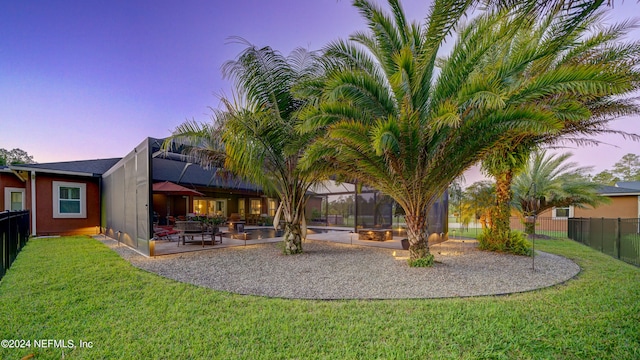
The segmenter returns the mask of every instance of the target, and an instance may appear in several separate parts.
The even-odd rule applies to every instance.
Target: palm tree
[[[404,209],[410,248],[410,264],[422,258],[431,258],[427,242],[426,225],[426,212],[454,179],[470,166],[480,160],[489,149],[515,136],[513,130],[538,132],[556,127],[553,114],[535,102],[520,102],[515,106],[504,106],[511,99],[503,97],[496,83],[483,81],[483,76],[475,70],[495,46],[512,35],[523,17],[511,18],[512,22],[505,26],[506,12],[495,12],[476,17],[466,26],[459,28],[458,41],[445,59],[437,59],[436,55],[448,35],[471,6],[472,1],[434,1],[424,26],[408,22],[398,0],[387,0],[392,13],[383,12],[373,1],[357,0],[353,2],[367,22],[369,31],[356,33],[347,41],[336,41],[325,49],[327,60],[326,78],[307,87],[307,91],[319,98],[319,106],[305,112],[306,121],[300,130],[321,133],[305,156],[304,165],[326,173],[337,173],[373,187],[389,195]]]
[[[491,215],[491,210],[495,203],[495,185],[489,181],[478,181],[470,185],[464,192],[464,198],[461,206],[463,209],[461,212],[463,218],[469,218],[471,214],[474,219],[480,221],[483,230],[490,227],[492,222]]]
[[[512,91],[524,93],[521,101],[538,101],[546,104],[561,123],[561,127],[549,132],[521,134],[495,148],[483,162],[483,170],[496,179],[496,204],[493,226],[486,239],[503,248],[510,238],[509,221],[512,195],[511,184],[515,175],[523,169],[531,153],[540,146],[568,141],[580,144],[597,142],[583,137],[603,133],[615,133],[637,139],[636,135],[609,129],[607,123],[619,116],[640,113],[638,105],[627,97],[638,88],[639,72],[634,68],[640,54],[638,42],[625,43],[620,40],[636,23],[628,22],[606,28],[593,29],[601,24],[604,13],[598,10],[603,1],[593,3],[570,15],[564,15],[556,8],[540,21],[525,23],[506,46],[497,49],[493,57],[501,60],[489,63],[483,72],[499,74],[501,81],[508,82]]]
[[[569,153],[548,155],[545,150],[534,153],[524,169],[514,180],[513,187],[515,207],[524,218],[532,216],[554,207],[566,207],[570,206],[585,207],[586,205],[594,207],[605,202],[609,199],[601,196],[596,192],[601,185],[588,181],[587,174],[592,168],[586,167],[580,167],[574,162],[566,161],[573,155]],[[533,234],[533,222],[527,222],[526,229],[527,234]],[[533,204],[531,199],[536,199]]]
[[[214,168],[217,170],[223,167],[226,159],[226,153],[224,145],[221,138],[222,130],[219,123],[215,119],[210,123],[199,123],[194,120],[186,121],[178,126],[172,131],[172,135],[166,139],[162,147],[165,153],[172,152],[180,152],[189,157],[192,161],[201,165],[206,168]]]
[[[281,202],[274,218],[274,226],[278,227],[280,218],[284,221],[284,254],[302,253],[302,241],[306,234],[304,210],[308,197],[306,191],[320,179],[317,175],[299,168],[298,161],[312,134],[300,135],[295,129],[299,121],[298,112],[305,104],[305,100],[294,96],[293,89],[296,84],[319,75],[316,54],[300,49],[296,50],[286,57],[268,47],[258,48],[245,41],[241,41],[246,47],[235,60],[229,61],[223,66],[224,75],[235,81],[237,96],[231,99],[223,98],[224,109],[214,111],[214,125],[187,123],[181,125],[169,140],[188,144],[187,149],[205,164],[220,165],[220,149],[224,155],[224,168],[237,175],[262,187],[266,194],[276,194]],[[206,147],[202,145],[215,145]]]

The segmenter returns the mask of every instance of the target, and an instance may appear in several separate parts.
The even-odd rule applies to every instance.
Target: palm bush
[[[245,48],[235,60],[228,61],[223,68],[224,75],[234,80],[237,93],[231,98],[222,98],[223,108],[214,110],[213,122],[209,124],[185,123],[178,127],[168,142],[189,145],[184,148],[199,162],[206,165],[223,165],[224,169],[262,187],[264,193],[277,195],[281,203],[273,220],[274,226],[278,227],[280,220],[284,221],[284,252],[288,254],[302,253],[302,240],[306,235],[304,209],[308,199],[307,190],[319,180],[318,174],[299,169],[298,162],[309,141],[310,134],[301,136],[296,130],[299,110],[306,104],[305,100],[294,96],[292,91],[296,84],[318,76],[320,70],[314,53],[299,48],[286,57],[269,47],[259,48],[243,40]]]
[[[497,206],[494,211],[492,233],[493,241],[500,242],[508,241],[512,197],[511,186],[514,178],[526,165],[531,153],[541,146],[557,144],[568,141],[580,144],[598,142],[584,137],[604,133],[615,133],[638,139],[636,135],[609,129],[609,122],[617,117],[639,113],[639,106],[628,96],[638,88],[639,74],[636,67],[640,54],[640,43],[621,41],[629,30],[637,26],[637,22],[629,21],[607,27],[602,26],[605,13],[599,9],[604,1],[595,1],[583,4],[578,11],[567,13],[559,7],[550,9],[540,20],[524,22],[512,38],[502,46],[496,47],[483,68],[483,77],[506,85],[501,96],[507,100],[504,105],[511,106],[533,102],[543,103],[558,121],[557,127],[540,132],[522,132],[494,148],[482,164],[484,171],[495,178]]]
[[[426,229],[426,212],[452,181],[471,165],[482,159],[489,150],[524,133],[538,133],[560,128],[559,122],[546,105],[535,101],[525,101],[526,93],[508,94],[503,89],[509,86],[495,77],[486,77],[479,69],[486,68],[488,57],[497,47],[513,37],[526,18],[502,10],[481,14],[463,26],[458,26],[460,18],[471,8],[472,1],[434,1],[424,25],[408,22],[398,0],[388,0],[389,12],[385,12],[372,1],[358,0],[353,2],[367,23],[368,31],[355,33],[346,41],[336,41],[325,48],[325,77],[306,86],[306,95],[318,97],[318,105],[304,112],[305,121],[301,129],[302,133],[315,132],[319,134],[303,160],[307,167],[359,181],[390,195],[404,210],[410,248],[410,259],[429,257]],[[456,29],[459,35],[451,53],[439,60],[437,55],[448,35]]]
[[[567,153],[558,155],[554,154],[549,155],[545,150],[533,154],[523,171],[513,180],[514,208],[524,217],[532,216],[554,207],[567,207],[572,206],[583,207],[590,206],[594,207],[608,201],[608,198],[598,195],[599,185],[588,180],[587,174],[591,168],[585,167],[579,167],[577,163],[567,161],[573,154]],[[533,234],[534,223],[526,223],[526,230],[527,234]],[[534,198],[536,203],[531,203]]]

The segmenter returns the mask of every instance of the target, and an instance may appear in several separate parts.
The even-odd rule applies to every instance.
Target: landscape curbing
[[[525,257],[477,250],[477,242],[473,240],[450,240],[430,247],[437,263],[431,268],[410,268],[406,262],[408,251],[335,243],[327,241],[307,240],[303,246],[305,253],[291,256],[282,255],[279,243],[271,243],[184,253],[151,258],[145,257],[125,246],[118,246],[116,241],[109,238],[97,237],[106,245],[137,267],[177,281],[239,294],[296,299],[404,299],[465,297],[509,294],[534,290],[562,283],[576,276],[580,271],[580,267],[572,261],[564,257],[540,251],[536,252],[534,272],[531,257]]]

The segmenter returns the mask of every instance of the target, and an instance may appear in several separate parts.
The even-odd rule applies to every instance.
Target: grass
[[[459,228],[449,228],[449,234],[450,238],[466,237],[467,238],[477,238],[477,236],[481,234],[483,230],[480,228],[469,228],[462,230]],[[544,235],[554,239],[561,239],[566,238],[568,232],[564,231],[540,230],[536,230],[536,235]],[[524,232],[524,229],[513,229],[519,231]]]
[[[179,283],[135,268],[99,242],[85,237],[68,237],[56,239],[32,239],[0,283],[0,339],[56,339],[93,342],[93,348],[62,349],[58,348],[0,349],[0,359],[17,359],[33,353],[36,359],[80,359],[108,358],[151,359],[221,358],[266,359],[302,358],[309,359],[429,358],[436,359],[636,359],[640,357],[640,270],[569,240],[536,241],[537,248],[572,258],[584,269],[577,278],[559,286],[526,293],[494,297],[369,301],[319,301],[275,299],[237,295]]]

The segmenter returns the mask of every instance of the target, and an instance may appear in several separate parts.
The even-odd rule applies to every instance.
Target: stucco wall
[[[15,174],[6,172],[0,172],[0,211],[8,210],[5,207],[5,187],[17,188],[26,189],[26,183],[19,180]],[[25,194],[25,207],[28,208],[28,205],[26,201],[26,192]]]
[[[100,206],[99,183],[99,179],[54,175],[36,174],[36,231],[38,236],[51,235],[75,235],[80,234],[93,235],[99,233],[100,219]],[[86,218],[53,218],[53,181],[62,181],[86,184]]]
[[[614,218],[638,218],[638,196],[616,196],[614,197],[610,197],[611,201],[610,203],[601,205],[596,208],[589,208],[583,209],[579,208],[575,208],[574,213],[574,217]]]

